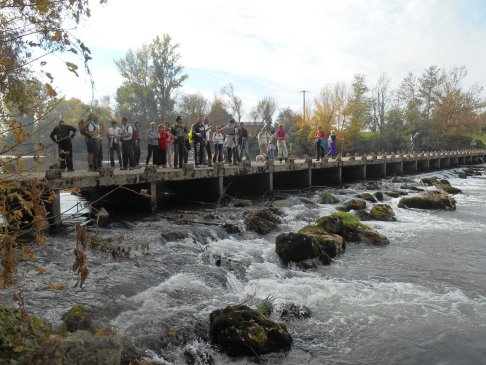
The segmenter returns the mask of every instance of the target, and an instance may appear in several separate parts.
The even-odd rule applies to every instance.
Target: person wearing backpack
[[[128,123],[128,119],[124,116],[121,121],[122,123],[122,147],[123,165],[122,170],[127,170],[127,168],[131,170],[135,168],[134,159],[134,153],[132,135],[133,137],[133,127]]]
[[[60,167],[63,172],[67,168],[68,171],[73,171],[73,155],[71,139],[75,136],[77,130],[73,127],[65,124],[65,123],[62,119],[51,133],[50,138],[58,145],[58,149],[60,162]]]

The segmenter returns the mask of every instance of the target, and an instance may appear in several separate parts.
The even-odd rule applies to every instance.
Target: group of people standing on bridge
[[[147,155],[145,161],[146,167],[151,161],[154,166],[181,168],[189,161],[189,151],[193,150],[195,167],[212,166],[216,161],[234,165],[238,165],[244,160],[250,161],[249,142],[248,131],[243,123],[231,119],[226,125],[211,126],[208,117],[200,116],[196,122],[189,127],[184,122],[182,116],[177,116],[175,124],[171,127],[168,121],[160,124],[151,121],[149,128],[144,135],[147,143]],[[119,122],[112,120],[106,133],[95,113],[88,115],[87,121],[81,120],[78,125],[80,133],[84,136],[87,148],[87,160],[90,171],[99,171],[102,165],[103,156],[102,149],[102,140],[107,137],[109,147],[110,165],[115,168],[115,153],[121,170],[140,168],[139,162],[141,154],[141,141],[142,135],[139,122],[131,124],[125,116]],[[286,142],[288,135],[283,124],[279,124],[276,130],[272,128],[262,128],[257,136],[260,154],[256,156],[256,161],[261,162],[278,160],[282,162],[287,161],[289,154]],[[75,136],[77,129],[60,121],[58,126],[53,130],[50,136],[52,140],[58,144],[60,164],[62,170],[73,171],[71,139]],[[316,158],[320,159],[325,156],[327,149],[327,156],[336,157],[336,136],[333,129],[328,136],[319,125],[314,135],[316,146]]]

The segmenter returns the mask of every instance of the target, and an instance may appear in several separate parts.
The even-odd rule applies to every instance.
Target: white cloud
[[[298,2],[243,0],[226,1],[218,0],[204,2],[184,0],[170,2],[150,0],[113,0],[103,7],[95,6],[92,16],[79,32],[79,36],[94,50],[105,58],[112,52],[115,56],[149,42],[157,35],[170,34],[174,41],[180,44],[181,62],[187,69],[207,70],[208,76],[200,92],[205,95],[211,94],[228,81],[233,81],[237,93],[256,95],[252,98],[245,95],[246,109],[260,97],[266,95],[275,97],[281,106],[289,105],[299,108],[302,99],[297,90],[307,89],[316,96],[323,85],[343,80],[349,82],[355,73],[365,73],[371,86],[384,71],[396,87],[409,70],[418,74],[431,64],[447,69],[457,65],[465,65],[469,71],[469,80],[486,86],[486,76],[482,70],[486,60],[485,26],[466,22],[467,16],[476,12],[471,1],[458,2],[453,0],[403,1],[390,0],[318,1],[306,0]],[[114,94],[121,81],[111,58],[98,67],[98,60],[92,68],[98,96]],[[69,83],[70,92],[86,95],[84,87]],[[188,79],[186,90],[194,90],[197,80]],[[252,83],[254,90],[248,90],[244,84],[246,79],[259,80]]]

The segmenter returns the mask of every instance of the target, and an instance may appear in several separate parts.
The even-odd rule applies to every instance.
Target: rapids
[[[386,198],[397,215],[397,222],[365,222],[391,239],[388,247],[377,247],[348,243],[346,252],[329,266],[306,272],[282,265],[275,252],[275,236],[282,232],[295,231],[334,211],[336,206],[311,203],[306,197],[317,203],[321,188],[299,194],[280,192],[276,204],[284,210],[284,221],[277,232],[264,236],[249,232],[230,235],[219,227],[193,224],[178,226],[163,211],[150,216],[131,218],[127,217],[104,228],[91,228],[100,235],[131,249],[130,259],[115,258],[109,253],[87,248],[90,275],[82,291],[74,287],[75,275],[71,270],[75,237],[72,225],[64,233],[50,236],[48,245],[36,249],[37,262],[20,262],[18,269],[24,275],[15,287],[2,291],[1,304],[11,304],[11,293],[21,291],[25,294],[28,311],[42,316],[58,326],[61,322],[61,316],[71,305],[81,303],[92,311],[97,325],[111,327],[129,339],[146,357],[164,364],[185,364],[187,354],[192,353],[202,365],[208,354],[216,364],[248,364],[255,360],[247,358],[232,359],[214,349],[204,339],[211,311],[244,301],[255,306],[271,294],[276,309],[271,319],[278,320],[278,307],[289,302],[307,306],[312,312],[311,318],[288,322],[288,328],[294,339],[292,350],[286,354],[271,354],[260,357],[262,363],[279,364],[486,364],[486,175],[458,179],[457,169],[382,181],[382,191],[399,188],[406,181],[418,182],[422,176],[436,176],[447,179],[464,192],[456,196],[458,210],[450,212],[408,210],[397,208],[399,198]],[[231,222],[241,225],[244,208],[225,207],[220,209],[201,207],[200,215],[216,215],[216,222]],[[342,200],[368,190],[365,183],[356,183],[338,189],[326,188]],[[63,195],[63,211],[77,203],[72,196]],[[64,290],[49,289],[48,283],[66,285]],[[45,274],[35,271],[39,266],[46,269]],[[81,203],[74,210],[84,212]]]

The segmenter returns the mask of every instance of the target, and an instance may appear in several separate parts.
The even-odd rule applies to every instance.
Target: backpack
[[[78,124],[78,127],[81,135],[85,136],[89,136],[88,133],[88,124],[90,123],[86,123],[84,120],[80,120]]]

